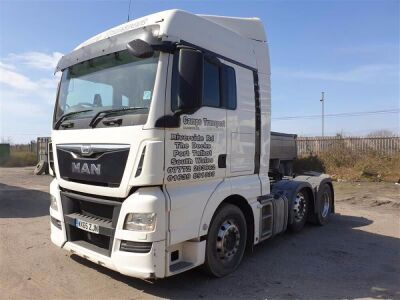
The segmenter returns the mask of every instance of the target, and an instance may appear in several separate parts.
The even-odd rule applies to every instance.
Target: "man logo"
[[[72,162],[72,173],[84,174],[91,175],[101,175],[101,165],[99,164],[90,164],[90,167],[88,163],[84,163],[83,162],[82,167],[80,162],[74,163],[76,162]]]
[[[90,155],[92,151],[91,146],[92,145],[82,145],[81,148],[81,154],[84,155]]]

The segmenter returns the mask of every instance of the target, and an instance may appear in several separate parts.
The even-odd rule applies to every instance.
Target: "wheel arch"
[[[199,237],[204,236],[208,234],[208,230],[216,213],[220,208],[224,204],[231,204],[237,206],[241,210],[244,215],[246,222],[247,231],[247,235],[246,248],[251,250],[254,244],[254,239],[255,223],[253,210],[251,206],[245,197],[239,194],[230,194],[232,195],[227,195],[218,202],[208,203],[207,207],[206,207],[201,220],[199,231]],[[207,228],[205,229],[204,224]]]
[[[310,217],[319,211],[320,199],[322,195],[322,188],[326,183],[331,190],[332,194],[332,208],[331,212],[334,213],[334,191],[333,187],[332,180],[327,174],[323,174],[314,172],[310,172],[310,174],[301,175],[296,177],[291,180],[282,180],[273,185],[272,192],[282,193],[289,198],[289,219],[288,223],[293,222],[292,209],[293,197],[297,192],[303,188],[307,188],[307,193],[312,196],[312,201],[310,201],[311,208],[310,212],[314,213]]]
[[[271,193],[285,196],[288,200],[288,224],[292,224],[294,221],[293,206],[295,198],[298,192],[302,190],[305,190],[311,201],[309,202],[314,210],[316,198],[312,187],[310,183],[305,181],[286,180],[282,180],[274,184]]]
[[[253,211],[250,205],[246,199],[242,196],[237,194],[234,194],[224,199],[218,207],[216,211],[220,208],[219,207],[225,203],[228,203],[237,206],[241,210],[244,215],[246,222],[247,232],[246,249],[248,250],[252,250],[254,243],[254,232],[255,228],[254,215]]]

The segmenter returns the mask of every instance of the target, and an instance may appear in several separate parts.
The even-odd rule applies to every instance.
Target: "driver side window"
[[[203,58],[202,91],[201,107],[211,107],[224,109],[235,110],[237,106],[237,90],[235,68],[224,63],[213,57],[209,58]],[[180,76],[178,68],[179,53],[174,55],[171,89],[171,109],[174,113],[178,108],[178,99]]]
[[[202,105],[205,106],[220,108],[220,75],[219,66],[208,61],[204,59],[203,88],[203,98]]]

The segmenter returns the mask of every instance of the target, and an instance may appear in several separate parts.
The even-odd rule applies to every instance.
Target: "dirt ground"
[[[205,276],[196,269],[171,278],[149,282],[127,277],[87,261],[58,248],[51,243],[50,237],[48,209],[49,205],[48,186],[51,178],[47,176],[33,176],[31,168],[0,168],[0,299],[41,298],[108,299],[174,298],[187,299],[206,298],[287,299],[358,298],[400,298],[400,186],[392,183],[335,183],[336,213],[325,227],[308,226],[298,234],[286,233],[256,246],[254,252],[247,255],[238,270],[233,274],[221,279],[212,279]]]

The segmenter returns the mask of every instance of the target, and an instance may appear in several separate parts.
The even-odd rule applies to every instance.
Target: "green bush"
[[[300,157],[294,161],[294,166],[293,164],[294,171],[295,173],[299,173],[308,171],[325,172],[326,172],[326,168],[323,161],[316,155],[309,155],[311,156]]]
[[[36,154],[31,152],[19,151],[12,151],[8,160],[1,165],[4,167],[17,167],[32,166],[36,165],[37,161]]]
[[[344,146],[324,151],[318,155],[300,157],[295,161],[294,166],[295,173],[299,173],[312,170],[330,174],[334,179],[338,179],[354,181],[366,180],[371,181],[379,181],[398,182],[400,179],[400,153],[392,155],[384,155],[371,151],[364,152],[350,149]]]

